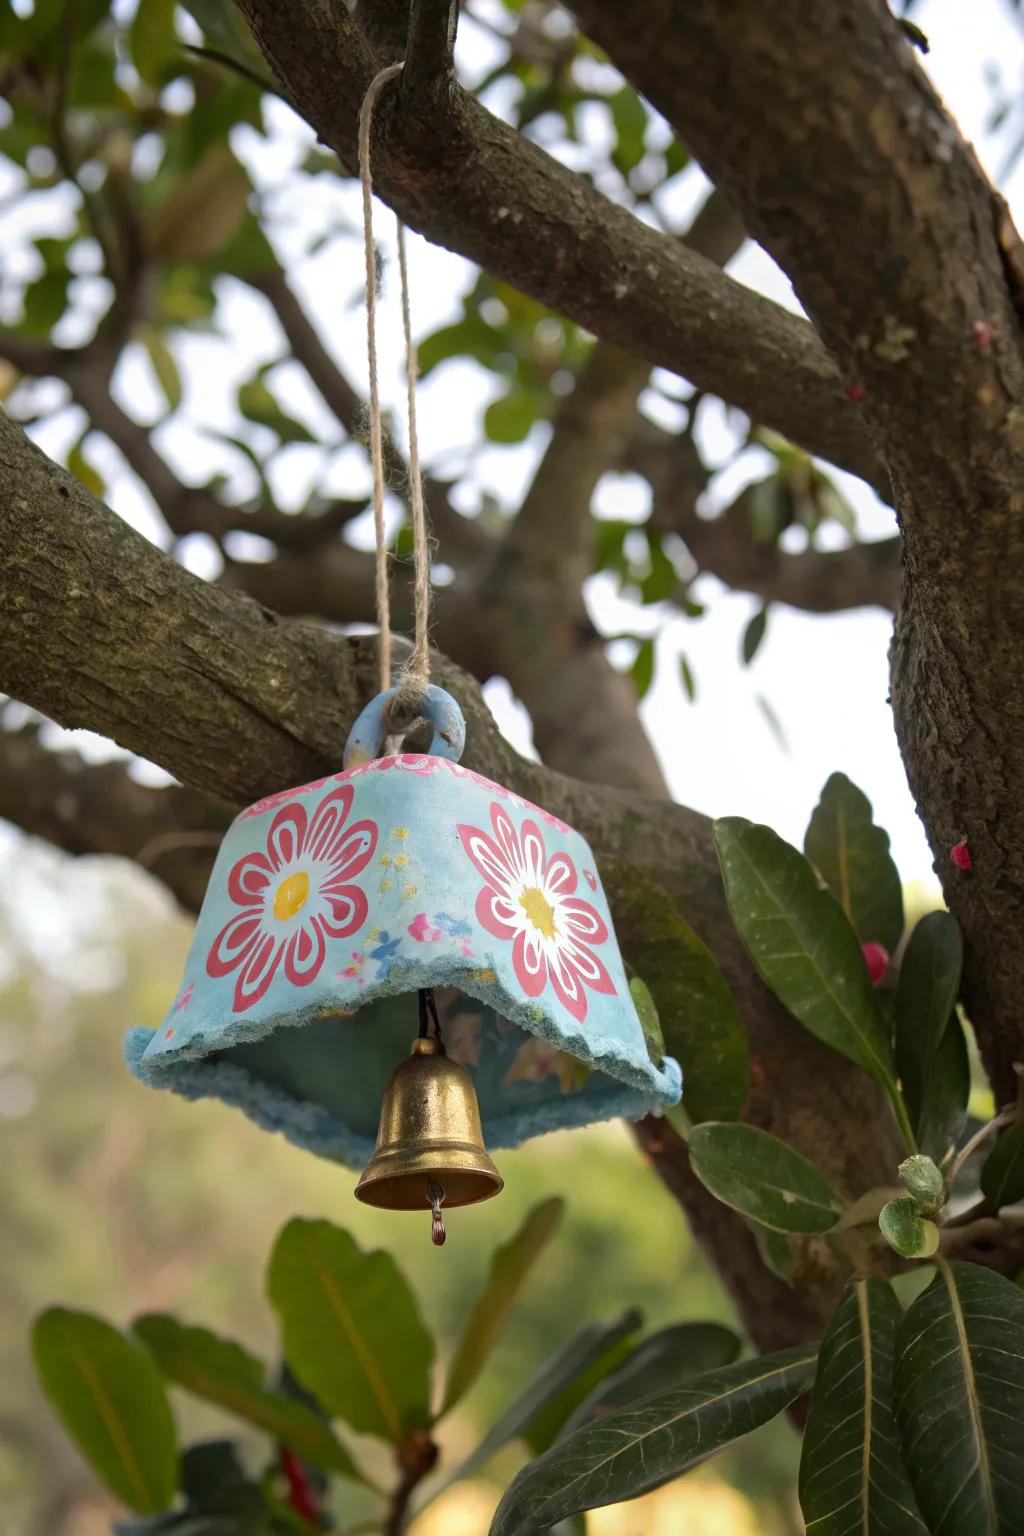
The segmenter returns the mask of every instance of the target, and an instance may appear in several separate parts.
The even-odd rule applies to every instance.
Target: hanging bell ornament
[[[440,1208],[473,1204],[498,1194],[504,1183],[486,1150],[475,1091],[467,1070],[447,1056],[443,1043],[435,1037],[414,1040],[411,1053],[393,1073],[385,1089],[375,1150],[354,1191],[365,1204],[392,1210],[433,1210],[435,1242],[438,1246],[445,1240]]]
[[[634,1119],[680,1099],[680,1067],[645,1036],[620,956],[594,856],[583,837],[561,820],[459,763],[466,729],[455,699],[430,685],[421,712],[434,729],[428,752],[380,756],[388,734],[388,694],[373,700],[353,726],[340,773],[273,795],[240,813],[224,838],[200,913],[181,988],[159,1030],[132,1030],[126,1041],[127,1064],[142,1081],[193,1099],[216,1096],[320,1156],[361,1170],[360,1197],[391,1206],[407,1197],[436,1211],[496,1192],[501,1182],[484,1150],[511,1147],[541,1133],[621,1116]],[[436,996],[437,1016],[419,1029],[425,1039],[404,1064],[416,994]]]

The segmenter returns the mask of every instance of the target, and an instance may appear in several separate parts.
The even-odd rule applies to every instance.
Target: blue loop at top
[[[428,750],[430,754],[454,761],[460,760],[465,743],[465,721],[460,707],[455,699],[443,689],[433,684],[428,686],[418,714],[433,726],[433,736]],[[385,711],[388,703],[401,691],[398,687],[375,697],[364,709],[353,724],[346,743],[342,766],[347,770],[368,762],[380,755],[389,731],[385,723]]]

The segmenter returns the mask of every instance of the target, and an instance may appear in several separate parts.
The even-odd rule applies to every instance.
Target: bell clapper
[[[443,1045],[440,1022],[433,987],[420,988],[418,993],[419,1013],[419,1038],[426,1039],[432,1036],[439,1044],[443,1051]]]
[[[418,995],[419,1003],[419,1039],[435,1039],[440,1052],[445,1053],[433,988],[421,988]],[[428,1178],[426,1186],[426,1192],[432,1215],[431,1240],[434,1246],[441,1247],[446,1243],[447,1233],[441,1209],[447,1196],[444,1187],[433,1178]]]
[[[433,988],[424,988],[419,990],[419,1038],[429,1038],[432,1027],[433,1036],[442,1052],[444,1051],[439,1018]],[[426,1191],[432,1214],[431,1240],[434,1246],[441,1247],[446,1241],[447,1234],[441,1208],[446,1198],[445,1188],[431,1177],[427,1182]]]
[[[431,1237],[432,1243],[439,1247],[444,1245],[447,1235],[441,1209],[446,1197],[444,1187],[433,1179],[429,1179],[427,1183],[427,1194],[430,1204],[433,1218],[432,1222]]]

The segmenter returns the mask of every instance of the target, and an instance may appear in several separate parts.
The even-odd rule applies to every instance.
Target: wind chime
[[[160,1029],[130,1031],[124,1044],[128,1066],[143,1082],[190,1098],[218,1097],[301,1147],[362,1172],[354,1193],[374,1207],[431,1212],[433,1242],[446,1240],[442,1208],[472,1204],[497,1194],[504,1184],[485,1146],[512,1147],[537,1134],[615,1117],[635,1118],[680,1099],[682,1073],[674,1059],[652,1057],[631,996],[595,861],[587,842],[562,820],[460,764],[466,729],[457,701],[429,681],[429,552],[416,427],[415,378],[403,228],[397,228],[406,361],[415,589],[415,643],[398,685],[392,687],[382,440],[375,330],[376,278],[369,151],[372,113],[378,91],[402,69],[398,64],[378,74],[364,99],[360,124],[381,692],[356,719],[337,774],[265,798],[240,813],[221,842],[178,994]],[[421,720],[433,731],[426,753],[386,750]]]

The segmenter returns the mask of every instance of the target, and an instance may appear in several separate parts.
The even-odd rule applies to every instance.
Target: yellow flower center
[[[298,871],[282,881],[275,894],[273,904],[274,917],[282,921],[293,917],[306,903],[309,893],[309,878],[306,872]]]
[[[555,925],[553,908],[539,888],[534,887],[525,889],[519,898],[519,902],[533,926],[549,939],[555,937],[557,930]]]

